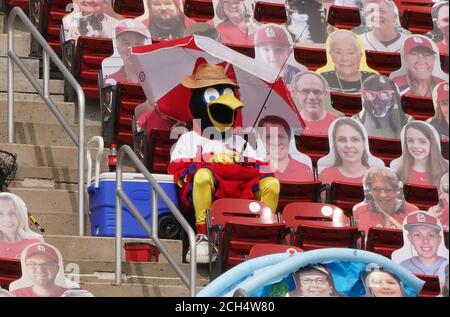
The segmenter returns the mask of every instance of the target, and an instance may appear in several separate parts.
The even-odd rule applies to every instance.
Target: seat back
[[[295,138],[297,147],[301,153],[308,155],[311,159],[314,168],[318,167],[317,166],[317,161],[321,158],[325,156],[329,153],[329,147],[328,136],[323,136],[303,135],[297,136],[296,134]]]
[[[339,29],[345,29],[350,30],[357,27],[361,24],[360,13],[359,9],[354,7],[350,7],[331,5],[328,13],[327,22],[331,25]]]
[[[294,246],[282,244],[274,244],[265,243],[261,244],[257,244],[250,249],[250,252],[247,259],[251,259],[267,255],[287,252],[291,254],[294,254],[298,252],[302,252],[304,251],[300,248]]]
[[[137,106],[142,104],[147,100],[140,84],[127,84],[117,83],[117,92],[116,96],[118,105],[116,113],[117,113],[116,124],[117,130],[116,128],[115,134],[116,144],[118,140],[123,143],[131,145],[133,144],[132,121],[133,114],[135,114],[135,110]]]
[[[351,116],[358,113],[362,110],[362,103],[360,94],[350,94],[332,91],[330,94],[331,102],[333,108],[344,113],[346,117],[347,116]]]
[[[357,227],[350,226],[348,227],[337,227],[333,228],[316,225],[301,225],[297,228],[298,242],[296,245],[306,251],[325,248],[357,248],[357,242],[361,237],[361,233]]]
[[[280,192],[279,197],[278,206],[277,210],[280,211],[284,210],[285,206],[291,203],[296,202],[313,202],[318,201],[319,192],[322,187],[321,182],[317,181],[313,181],[309,182],[295,182],[297,183],[289,182],[280,182]]]
[[[294,56],[296,61],[306,67],[311,71],[316,71],[320,67],[324,66],[327,62],[326,52],[324,48],[317,48],[307,47],[295,46],[294,51]]]
[[[176,143],[177,139],[170,139],[170,130],[151,129],[149,134],[147,152],[148,159],[147,163],[147,167],[151,173],[167,174],[168,166],[170,162],[170,152],[172,145]]]
[[[340,182],[333,182],[330,188],[330,192],[329,203],[337,206],[342,209],[347,216],[351,217],[352,213],[353,206],[360,202],[364,200],[364,192],[362,184],[358,185],[350,183]]]
[[[87,98],[99,99],[98,80],[98,72],[101,68],[101,64],[104,59],[111,56],[113,53],[113,46],[111,38],[97,38],[80,36],[77,40],[74,59],[74,75],[83,89],[84,93]]]
[[[401,67],[401,60],[400,53],[385,52],[371,51],[366,51],[366,60],[369,67],[378,71],[382,75],[389,77],[390,73],[397,70]]]
[[[401,97],[401,102],[403,111],[411,116],[416,120],[426,120],[434,116],[435,112],[433,102],[431,98],[427,97],[414,96],[406,94]]]
[[[225,45],[230,48],[238,52],[251,58],[255,58],[255,50],[254,46],[247,45],[241,44],[236,44],[226,43]]]
[[[400,249],[403,245],[403,233],[401,229],[394,229],[380,228],[370,227],[367,234],[366,245],[366,250],[382,255],[386,257],[390,258],[393,251]]]
[[[29,7],[29,0],[8,0],[8,6],[11,8],[13,8],[17,6],[21,8],[22,10],[27,11],[28,11]]]
[[[345,215],[341,209],[336,206],[330,204],[318,202],[295,202],[289,204],[283,209],[282,216],[282,221],[289,227],[297,228],[300,225],[319,225],[325,227],[339,227],[350,226],[350,219]]]
[[[133,19],[144,14],[144,4],[143,0],[136,0],[132,1],[124,0],[115,0],[113,4],[113,10],[124,17]]]
[[[404,9],[402,17],[402,23],[403,27],[409,30],[413,34],[424,34],[433,30],[433,23],[431,15],[431,8],[423,7],[425,8]]]
[[[0,286],[5,289],[8,289],[9,285],[9,284],[18,279],[22,276],[21,265],[20,260],[12,259],[0,258]]]
[[[369,146],[372,154],[377,157],[383,160],[387,167],[390,163],[390,162],[395,159],[401,156],[402,152],[401,144],[400,139],[393,139],[377,137],[369,137]]]
[[[214,18],[214,14],[213,1],[211,0],[184,0],[184,12],[186,16],[199,22],[204,22],[210,20]]]
[[[428,210],[432,206],[436,205],[439,201],[438,192],[436,187],[432,186],[405,184],[403,188],[404,193],[405,197],[405,200],[419,208],[419,210]]]
[[[62,22],[63,17],[69,13],[68,9],[74,1],[72,0],[43,0],[40,12],[40,16],[42,28],[41,32],[42,36],[46,39],[48,43],[57,54],[61,56],[61,47],[60,34]]]
[[[414,274],[419,278],[426,282],[425,283],[420,294],[419,293],[419,297],[435,297],[440,294],[441,289],[440,288],[439,277],[437,276],[424,275],[418,274]]]
[[[254,16],[255,20],[265,24],[270,23],[285,24],[287,19],[286,14],[285,3],[276,3],[261,1],[256,1],[254,11]]]

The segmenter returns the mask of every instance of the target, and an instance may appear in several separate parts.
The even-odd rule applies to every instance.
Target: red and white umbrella
[[[232,79],[236,81],[239,86],[240,99],[244,104],[242,111],[242,128],[252,127],[272,87],[272,91],[265,104],[260,119],[268,115],[276,115],[284,118],[289,124],[294,133],[299,133],[302,120],[288,91],[283,81],[275,70],[229,48],[207,37],[195,35],[190,37],[132,48],[132,60],[139,74],[140,81],[147,98],[151,103],[156,103],[159,111],[163,114],[179,121],[186,122],[191,119],[189,108],[190,90],[179,84],[183,78],[192,74],[196,64],[200,59],[212,64],[219,64],[223,65]]]

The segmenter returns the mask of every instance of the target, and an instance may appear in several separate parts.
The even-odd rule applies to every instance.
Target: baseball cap
[[[410,230],[412,228],[416,226],[428,226],[436,230],[441,231],[441,225],[440,227],[437,220],[438,219],[426,212],[420,211],[411,214],[407,216],[406,220],[406,224],[404,226],[406,230]]]
[[[37,255],[45,255],[52,260],[57,263],[59,262],[59,258],[57,254],[53,248],[48,245],[40,243],[39,244],[35,244],[29,247],[26,254],[25,259],[27,259],[30,257]]]
[[[447,82],[442,82],[437,85],[437,97],[436,101],[438,102],[446,100],[447,102],[449,99],[449,83]]]
[[[115,28],[115,33],[116,37],[122,33],[125,32],[134,32],[142,35],[148,38],[152,37],[151,36],[147,28],[143,23],[130,19],[125,19],[123,20],[122,20],[118,23],[117,24]]]
[[[415,35],[406,39],[404,43],[404,54],[408,54],[409,53],[413,50],[419,47],[425,48],[427,49],[434,54],[435,54],[435,52],[432,45],[430,40],[422,36]]]
[[[281,26],[275,25],[264,25],[255,33],[254,42],[255,46],[269,44],[277,44],[285,46],[290,46],[290,42],[286,31]]]

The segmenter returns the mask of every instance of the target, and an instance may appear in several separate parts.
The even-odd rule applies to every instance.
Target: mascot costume
[[[189,108],[193,118],[193,131],[185,133],[179,138],[171,153],[171,161],[169,167],[169,173],[174,175],[175,182],[181,187],[181,198],[185,205],[194,207],[197,233],[196,239],[197,245],[197,263],[209,263],[209,253],[206,224],[206,210],[211,207],[213,200],[221,198],[234,198],[259,199],[276,212],[280,187],[278,180],[270,174],[260,174],[259,166],[266,163],[259,159],[255,150],[240,136],[232,133],[235,126],[238,110],[244,107],[243,103],[237,98],[237,84],[226,75],[224,66],[203,63],[198,66],[193,75],[185,77],[181,83],[184,87],[191,89],[192,93],[189,104]],[[185,259],[190,262],[190,251]]]

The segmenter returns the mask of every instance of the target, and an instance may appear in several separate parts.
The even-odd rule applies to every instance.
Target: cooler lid
[[[142,173],[122,173],[122,178],[125,182],[125,180],[130,181],[138,181],[147,182],[147,180]],[[152,174],[156,181],[161,182],[173,182],[173,175],[163,174]],[[99,180],[102,181],[116,181],[116,173],[114,172],[104,172],[106,173],[101,173],[99,176]]]

